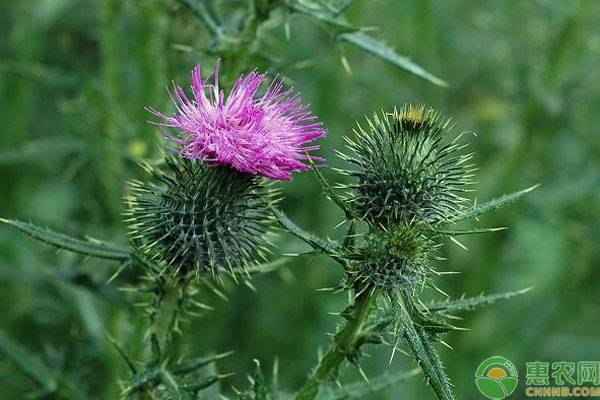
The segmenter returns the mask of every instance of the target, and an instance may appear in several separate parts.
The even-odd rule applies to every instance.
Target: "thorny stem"
[[[152,343],[154,362],[162,362],[170,353],[174,335],[179,328],[178,323],[188,295],[188,287],[190,279],[186,277],[180,281],[173,284],[169,284],[159,279],[158,293],[153,303],[153,308],[150,314],[150,327],[149,332]]]
[[[363,325],[371,310],[371,306],[377,295],[376,291],[364,290],[356,296],[354,302],[350,308],[350,314],[346,317],[347,321],[335,336],[333,344],[326,354],[322,357],[313,373],[296,395],[296,400],[312,400],[317,396],[321,384],[325,382],[336,378],[341,364],[349,354],[356,350],[356,344],[360,337]]]

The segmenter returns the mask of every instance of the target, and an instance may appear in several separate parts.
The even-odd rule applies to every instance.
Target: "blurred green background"
[[[455,350],[440,349],[459,398],[480,399],[472,379],[477,366],[487,356],[499,354],[513,361],[524,378],[526,361],[600,360],[600,205],[600,38],[598,1],[355,0],[345,14],[356,25],[378,27],[372,33],[449,83],[447,88],[436,86],[340,42],[320,25],[299,16],[291,18],[289,41],[282,25],[264,30],[260,47],[274,58],[252,63],[289,77],[330,131],[320,150],[331,166],[342,166],[334,151],[343,147],[342,139],[364,115],[406,103],[427,103],[455,119],[455,133],[471,132],[478,168],[477,198],[481,201],[541,182],[542,186],[516,205],[484,217],[480,225],[511,227],[506,232],[464,239],[468,252],[449,242],[443,252],[451,269],[462,273],[441,278],[438,284],[454,297],[535,287],[529,294],[464,316],[459,324],[470,331],[451,333],[446,340]],[[144,107],[169,108],[165,86],[172,80],[185,84],[193,64],[214,65],[215,55],[204,50],[210,38],[202,22],[185,7],[168,0],[25,0],[0,2],[0,216],[29,221],[71,234],[126,242],[121,218],[125,180],[143,175],[135,160],[155,157],[163,139]],[[47,366],[78,383],[90,399],[118,399],[118,379],[128,377],[126,367],[106,338],[107,331],[136,359],[143,359],[145,319],[133,304],[135,297],[117,289],[127,283],[127,275],[106,286],[115,264],[57,252],[30,240],[6,226],[0,226],[0,332],[25,346]],[[346,295],[315,291],[338,282],[342,270],[324,258],[296,258],[279,273],[262,276],[253,281],[256,293],[245,286],[228,286],[229,302],[207,296],[215,311],[186,325],[183,346],[193,354],[232,350],[236,353],[218,364],[221,371],[237,373],[223,384],[243,387],[256,357],[267,371],[278,358],[281,385],[290,391],[297,388],[316,361],[319,348],[327,348],[338,319],[328,313],[342,309]],[[282,185],[287,196],[282,206],[299,224],[324,236],[339,237],[341,213],[322,197],[313,174],[304,174]],[[35,381],[0,353],[0,399],[55,398],[40,390]],[[433,393],[419,377],[372,398],[391,399],[434,399]],[[372,350],[364,370],[373,377],[388,367],[389,347]],[[279,253],[306,249],[287,235],[278,236]],[[391,367],[398,370],[415,368],[410,358],[397,354]],[[349,366],[342,380],[355,380],[359,375]],[[234,10],[246,2],[231,1],[217,2]],[[324,174],[336,183],[345,180],[326,168]],[[339,59],[345,55],[353,71],[348,75]]]

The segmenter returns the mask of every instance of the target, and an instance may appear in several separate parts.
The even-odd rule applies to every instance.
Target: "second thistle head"
[[[359,126],[353,138],[345,138],[352,155],[341,155],[354,167],[344,172],[357,180],[348,186],[347,199],[355,215],[374,226],[387,226],[391,224],[411,224],[415,222],[436,223],[450,219],[460,211],[465,200],[462,196],[472,176],[473,167],[469,162],[473,155],[460,153],[466,145],[459,144],[456,139],[448,139],[449,121],[443,119],[430,107],[409,105],[389,113],[375,114],[372,119],[367,119],[367,128]]]

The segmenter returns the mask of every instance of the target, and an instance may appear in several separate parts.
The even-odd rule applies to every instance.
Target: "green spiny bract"
[[[409,224],[415,222],[436,223],[446,221],[460,212],[464,201],[461,196],[472,178],[473,166],[468,163],[473,155],[460,153],[465,146],[457,143],[457,139],[448,140],[449,120],[443,120],[433,109],[410,105],[389,113],[375,114],[371,120],[367,119],[368,129],[358,126],[354,139],[345,138],[352,155],[339,154],[354,167],[343,172],[358,179],[344,188],[349,189],[346,199],[354,214],[371,225],[387,226],[391,223]]]
[[[130,183],[131,194],[128,199],[127,221],[132,245],[160,268],[159,272],[181,274],[210,272],[214,274],[224,271],[234,274],[244,271],[246,267],[262,260],[268,251],[268,238],[273,219],[271,207],[277,200],[277,193],[267,179],[238,172],[230,168],[221,166],[217,167],[182,158],[166,157],[164,169],[144,166],[153,178],[152,182],[134,181]]]
[[[348,261],[346,270],[348,287],[367,287],[386,289],[395,289],[401,287],[410,288],[422,285],[429,274],[428,263],[431,253],[435,246],[419,229],[413,226],[402,226],[398,225],[387,229],[373,229],[368,233],[352,248],[348,252],[345,257]]]

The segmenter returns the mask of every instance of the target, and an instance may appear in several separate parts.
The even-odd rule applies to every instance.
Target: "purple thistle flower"
[[[306,152],[319,149],[318,145],[305,146],[309,142],[326,135],[326,131],[317,119],[290,89],[284,89],[281,80],[275,80],[261,97],[256,94],[267,76],[253,71],[246,75],[240,77],[226,99],[223,91],[219,89],[219,65],[217,65],[214,76],[214,85],[202,80],[200,64],[192,70],[192,88],[194,99],[189,99],[181,87],[174,84],[174,93],[170,96],[177,110],[171,118],[153,109],[149,111],[165,120],[160,126],[179,128],[180,133],[172,139],[181,146],[181,154],[186,158],[203,160],[219,165],[229,165],[241,172],[255,175],[259,174],[272,179],[291,180],[291,172],[306,170],[311,166],[303,162],[308,159]]]

